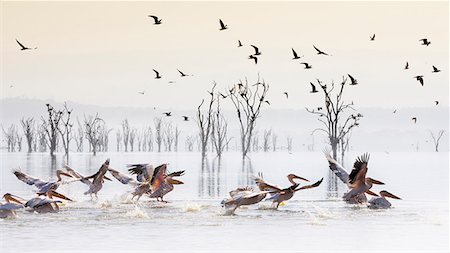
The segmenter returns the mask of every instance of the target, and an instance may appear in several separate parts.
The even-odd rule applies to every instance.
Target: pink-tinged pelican
[[[18,179],[30,185],[34,185],[38,190],[35,192],[40,196],[46,196],[50,198],[55,197],[71,201],[71,199],[57,192],[56,191],[60,185],[70,183],[78,180],[67,181],[63,181],[61,176],[73,177],[66,173],[61,170],[56,170],[57,181],[48,180],[50,181],[45,181],[41,179],[28,175],[23,172],[19,170],[14,170],[13,173]]]
[[[367,199],[364,193],[374,196],[379,196],[370,190],[373,184],[385,185],[380,181],[367,177],[366,176],[368,169],[369,154],[364,154],[357,158],[353,166],[353,169],[350,174],[335,160],[331,156],[330,154],[326,154],[326,157],[329,163],[330,170],[334,172],[338,178],[348,186],[349,190],[343,197],[345,201],[351,204],[356,204],[367,203]]]
[[[7,193],[3,195],[3,199],[7,202],[5,203],[0,203],[0,218],[17,217],[16,210],[20,209],[24,207],[23,203],[16,198],[21,198],[17,196],[13,195],[9,193]]]
[[[391,207],[391,203],[386,199],[386,197],[400,200],[402,199],[400,198],[395,195],[384,190],[383,190],[379,192],[380,197],[374,197],[370,199],[368,203],[368,207],[372,209],[387,209]]]
[[[185,184],[181,181],[174,178],[179,177],[183,175],[185,171],[180,171],[174,172],[167,174],[167,164],[162,164],[154,169],[153,177],[150,182],[150,190],[148,193],[150,198],[155,198],[159,201],[166,202],[162,199],[165,195],[173,190],[175,184]]]
[[[232,214],[233,214],[236,209],[241,206],[247,205],[251,205],[256,204],[263,200],[270,191],[260,191],[256,192],[252,187],[244,187],[242,188],[238,188],[229,192],[230,198],[226,199],[225,199],[220,203],[227,209],[227,213]]]

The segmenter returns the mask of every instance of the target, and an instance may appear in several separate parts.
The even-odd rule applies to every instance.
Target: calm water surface
[[[346,189],[340,182],[336,185],[329,177],[327,162],[322,153],[299,152],[294,154],[282,153],[253,153],[250,159],[243,162],[238,153],[228,153],[220,160],[211,157],[202,161],[198,153],[110,153],[93,156],[89,154],[73,154],[70,158],[70,165],[86,175],[96,172],[106,158],[111,158],[111,167],[125,172],[125,164],[149,162],[153,164],[169,163],[169,171],[186,170],[186,174],[181,179],[186,184],[175,186],[175,190],[166,196],[167,204],[157,202],[143,197],[139,203],[131,202],[127,193],[131,188],[116,181],[105,183],[97,201],[83,194],[87,187],[80,183],[61,186],[59,190],[76,201],[62,205],[60,214],[37,214],[20,211],[18,218],[0,220],[0,252],[90,252],[95,251],[114,252],[134,251],[151,252],[212,252],[246,251],[251,252],[327,252],[331,251],[348,252],[412,251],[417,252],[449,252],[448,166],[448,153],[371,153],[368,175],[387,184],[383,186],[375,186],[373,191],[388,190],[404,200],[392,200],[394,208],[387,210],[370,210],[364,207],[345,204],[340,198]],[[252,184],[250,176],[262,171],[267,181],[280,186],[288,186],[286,174],[294,173],[314,181],[324,177],[324,182],[317,188],[299,192],[288,202],[277,210],[270,210],[270,202],[263,202],[259,205],[238,209],[235,216],[226,216],[219,203],[234,187]],[[61,154],[52,159],[46,154],[6,153],[1,154],[0,193],[10,192],[25,198],[33,198],[33,187],[17,180],[10,170],[20,168],[27,173],[45,179],[54,178],[54,171],[64,163]],[[351,165],[357,153],[348,153],[345,165]]]

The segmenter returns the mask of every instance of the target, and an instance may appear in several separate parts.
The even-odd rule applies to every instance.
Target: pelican
[[[366,176],[368,168],[367,166],[370,155],[365,154],[357,158],[353,166],[354,167],[350,174],[335,160],[331,156],[330,154],[326,154],[326,157],[329,163],[330,170],[334,172],[337,177],[344,183],[348,186],[349,190],[343,197],[345,201],[351,204],[366,203],[367,199],[364,193],[374,196],[379,196],[370,190],[373,184],[385,185],[384,183]]]
[[[112,180],[107,177],[104,175],[108,172],[110,160],[109,157],[101,166],[97,172],[91,176],[85,177],[67,165],[64,166],[69,173],[70,174],[74,177],[76,178],[83,183],[89,186],[89,187],[88,191],[84,192],[85,195],[89,194],[91,198],[93,193],[98,200],[98,196],[97,193],[102,189],[103,185],[105,179],[110,181]],[[88,179],[92,179],[92,183],[90,180]]]
[[[72,177],[71,175],[66,173],[61,170],[56,170],[57,181],[43,181],[43,180],[26,174],[19,170],[14,170],[13,173],[18,179],[30,185],[34,185],[38,189],[36,192],[39,196],[43,195],[49,197],[49,198],[56,197],[67,200],[71,201],[71,199],[57,192],[56,191],[61,184],[65,184],[70,183],[75,181],[62,181],[61,174],[68,177]]]
[[[323,178],[315,183],[310,185],[306,185],[299,188],[297,187],[301,186],[293,179],[298,179],[309,182],[307,178],[300,177],[294,174],[289,174],[287,177],[289,182],[291,183],[291,186],[284,189],[280,189],[279,187],[274,186],[267,183],[261,177],[254,180],[262,192],[268,190],[275,193],[267,200],[272,200],[274,205],[275,203],[278,210],[279,205],[284,201],[291,199],[296,192],[302,190],[318,187],[323,180]]]
[[[150,164],[131,164],[127,165],[129,173],[137,176],[137,181],[141,182],[150,181],[151,181],[154,171],[154,169],[152,165]]]
[[[59,208],[58,203],[62,203],[62,201],[58,200],[56,200],[44,197],[36,197],[31,199],[25,203],[25,207],[28,207],[28,211],[36,212],[41,213],[54,213],[59,212]]]
[[[15,198],[20,198],[20,197],[13,195],[9,193],[7,193],[3,195],[3,199],[7,202],[5,204],[1,203],[0,204],[0,218],[16,217],[16,210],[24,207],[22,203],[22,202]],[[17,203],[12,203],[12,202],[16,202]]]
[[[147,181],[147,177],[143,176],[142,175],[143,180],[139,176],[141,175],[138,175],[138,181],[137,181],[130,177],[118,171],[111,168],[108,168],[109,172],[120,182],[123,184],[127,184],[132,186],[136,188],[134,190],[131,194],[133,195],[131,199],[133,200],[136,196],[138,196],[137,201],[142,197],[142,195],[151,191],[150,182],[151,181]],[[153,167],[150,164],[151,168]],[[142,181],[139,181],[140,178]]]
[[[263,200],[270,191],[261,191],[257,192],[251,187],[245,187],[241,188],[238,188],[229,192],[230,198],[226,199],[224,199],[221,203],[225,208],[230,209],[230,213],[232,214],[239,207],[245,205],[251,205],[256,204]]]
[[[372,209],[387,209],[391,207],[391,203],[385,198],[387,197],[400,200],[402,199],[384,190],[383,190],[379,192],[380,197],[374,197],[370,199],[368,203],[369,203],[368,207]]]
[[[160,201],[164,203],[163,197],[174,189],[174,184],[184,184],[183,182],[173,178],[175,177],[179,177],[183,175],[185,171],[180,171],[174,172],[167,174],[167,164],[163,164],[155,168],[152,179],[151,178],[150,185],[151,191],[149,192],[150,198],[155,198]]]

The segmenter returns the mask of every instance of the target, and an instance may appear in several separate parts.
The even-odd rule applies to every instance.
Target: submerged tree
[[[343,80],[339,86],[335,86],[333,81],[330,87],[322,84],[320,80],[317,81],[324,95],[324,108],[311,109],[305,108],[310,114],[318,115],[318,119],[324,126],[313,130],[313,133],[317,131],[322,131],[327,134],[333,155],[333,159],[337,159],[337,153],[338,145],[345,136],[349,133],[352,128],[359,125],[359,120],[364,116],[360,113],[350,114],[345,114],[348,109],[356,111],[353,106],[353,103],[347,103],[343,101],[343,94],[347,78],[343,77]],[[337,87],[337,92],[333,94],[333,90]]]
[[[27,142],[28,150],[27,152],[30,153],[33,151],[33,144],[35,140],[36,137],[35,136],[34,126],[35,122],[34,123],[34,118],[31,117],[26,119],[22,118],[20,122],[21,122],[22,129],[25,136],[25,138]]]
[[[197,123],[199,131],[199,144],[201,149],[202,157],[206,156],[208,142],[210,137],[212,125],[213,110],[214,96],[214,91],[217,84],[214,81],[211,91],[209,91],[210,96],[208,104],[205,112],[202,112],[202,105],[203,105],[205,101],[203,98],[197,109]]]
[[[64,113],[64,112],[59,110],[55,110],[50,104],[46,104],[48,114],[48,118],[47,119],[41,118],[43,123],[42,124],[43,129],[45,132],[47,136],[46,141],[50,151],[50,155],[53,156],[57,148],[58,136],[60,124],[60,122]]]
[[[96,116],[89,115],[88,117],[84,116],[85,135],[89,143],[91,152],[93,152],[93,155],[97,155],[96,154],[98,150],[101,139],[102,128],[103,128],[105,123],[104,123],[103,119],[99,118],[98,114],[94,115]]]
[[[260,117],[261,109],[264,103],[270,103],[265,99],[270,86],[263,81],[261,83],[258,76],[257,82],[253,85],[249,86],[247,79],[245,80],[245,84],[240,83],[229,91],[229,96],[236,110],[240,128],[240,135],[241,149],[243,157],[246,157],[250,149],[252,138],[258,117]]]
[[[72,109],[68,108],[66,103],[64,103],[64,108],[61,120],[60,121],[61,126],[57,128],[58,131],[61,137],[65,155],[68,162],[68,159],[70,145],[70,141],[71,141],[73,137],[71,133],[72,132],[73,122],[71,121],[71,117]]]
[[[163,133],[162,128],[163,122],[161,117],[157,117],[159,118],[154,118],[155,136],[155,141],[158,148],[158,152],[161,152],[161,145],[163,141]]]
[[[77,120],[77,129],[73,134],[72,138],[75,140],[76,147],[76,151],[79,152],[83,152],[83,145],[85,136],[84,131],[83,125],[80,122],[78,117]]]
[[[440,141],[445,132],[444,130],[439,130],[437,134],[435,136],[434,134],[430,129],[429,131],[431,136],[434,143],[435,148],[435,152],[439,152],[439,147]]]
[[[9,127],[5,130],[2,124],[2,130],[4,135],[6,139],[7,144],[7,148],[8,152],[13,152],[15,151],[16,141],[16,137],[17,127],[15,124],[11,124],[10,127]]]
[[[221,98],[217,97],[216,101],[217,107],[216,105],[216,109],[213,113],[211,121],[212,121],[211,135],[212,141],[218,157],[222,157],[221,156],[226,146],[227,142],[227,136],[228,126],[227,122],[225,118],[222,114],[220,104],[220,99]]]
[[[125,150],[125,152],[128,152],[128,145],[130,137],[130,131],[131,131],[128,120],[126,119],[122,121],[122,138]]]

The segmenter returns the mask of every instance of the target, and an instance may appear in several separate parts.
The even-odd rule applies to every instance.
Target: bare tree
[[[61,127],[60,125],[57,129],[61,137],[63,147],[67,161],[68,161],[70,142],[71,141],[73,137],[71,133],[72,132],[73,122],[71,121],[71,117],[72,109],[68,108],[66,103],[64,103],[64,108],[62,116],[60,121]]]
[[[37,127],[37,132],[39,148],[39,152],[47,152],[47,145],[48,141],[47,140],[47,136],[44,125],[39,125],[38,129]]]
[[[289,136],[287,136],[287,148],[288,152],[292,152],[293,142],[293,138]]]
[[[263,104],[267,102],[265,99],[270,86],[264,82],[265,81],[260,82],[259,75],[256,84],[249,86],[247,79],[245,80],[245,84],[240,83],[232,88],[229,93],[229,96],[236,110],[240,126],[241,140],[241,148],[243,157],[246,157],[248,152],[250,151],[250,147],[251,141],[256,124],[257,118],[260,117],[261,109]]]
[[[93,155],[96,155],[97,152],[99,147],[99,144],[101,140],[101,132],[104,125],[105,124],[103,120],[96,114],[95,116],[89,115],[88,117],[84,116],[85,135],[89,143],[91,152],[93,152]]]
[[[74,132],[72,137],[75,141],[76,147],[76,151],[79,152],[83,152],[83,145],[85,136],[83,126],[80,122],[78,118],[77,119],[77,130]]]
[[[429,131],[431,136],[433,140],[435,147],[435,152],[439,152],[439,147],[440,141],[445,132],[445,130],[439,130],[437,134],[435,136],[434,134],[430,129]]]
[[[151,126],[148,126],[145,132],[146,140],[148,151],[153,151],[153,134]]]
[[[277,148],[277,141],[278,137],[273,130],[272,135],[272,151],[275,152]]]
[[[352,128],[359,125],[359,120],[364,116],[361,114],[344,114],[348,109],[356,111],[353,107],[353,103],[347,103],[343,101],[343,94],[347,78],[343,77],[343,80],[338,87],[337,93],[333,96],[333,91],[335,88],[334,82],[331,83],[331,87],[322,84],[321,80],[317,80],[318,84],[323,92],[325,105],[323,110],[305,108],[308,112],[318,116],[318,120],[323,124],[323,127],[313,130],[313,134],[316,131],[322,131],[327,134],[333,154],[333,158],[337,160],[337,153],[338,145],[342,139],[346,136]]]
[[[174,131],[175,136],[174,141],[174,151],[177,152],[178,152],[178,149],[179,137],[181,133],[181,129],[180,131],[177,125],[175,128],[175,133]]]
[[[63,111],[58,110],[58,111],[53,108],[50,104],[46,104],[48,115],[48,119],[41,118],[43,123],[42,125],[45,132],[47,136],[46,141],[50,151],[50,155],[53,156],[57,148],[58,136],[59,129],[60,125],[59,121],[60,122],[64,113]]]
[[[137,133],[137,131],[134,127],[133,130],[132,128],[129,134],[129,138],[130,152],[133,152],[134,150],[134,145]]]
[[[113,129],[107,128],[106,124],[101,124],[100,130],[99,143],[99,151],[106,152],[108,151],[109,147],[109,135],[112,130]]]
[[[268,152],[270,148],[270,143],[272,131],[270,130],[264,130],[263,137],[263,150],[264,152]]]
[[[195,138],[192,136],[187,136],[185,142],[185,148],[187,151],[192,152],[194,147],[195,142]]]
[[[258,152],[260,147],[259,146],[259,138],[258,131],[255,130],[253,135],[252,142],[252,151],[254,152]]]
[[[21,120],[21,124],[24,135],[27,142],[28,150],[27,152],[30,153],[33,151],[33,147],[32,146],[34,142],[35,137],[34,126],[35,122],[33,117],[25,119],[23,117]]]
[[[137,140],[137,144],[138,152],[139,152],[143,151],[145,144],[145,136],[144,131],[145,131],[143,128],[142,130],[138,130],[136,134]]]
[[[163,142],[165,147],[165,151],[172,151],[172,147],[175,139],[175,133],[173,127],[171,123],[166,123],[164,129]]]
[[[201,148],[202,158],[206,155],[209,138],[211,133],[212,121],[212,115],[214,99],[214,91],[217,84],[214,81],[211,91],[209,91],[210,96],[208,106],[207,104],[206,112],[202,112],[201,108],[205,101],[203,98],[202,101],[198,107],[197,110],[197,123],[199,130],[199,144]]]
[[[155,141],[157,145],[158,149],[158,152],[161,152],[161,145],[163,141],[163,135],[162,128],[163,122],[161,117],[157,117],[159,118],[154,118],[155,134]]]
[[[116,132],[116,151],[119,152],[120,150],[120,148],[122,140],[122,136],[119,128]]]
[[[128,145],[130,137],[130,131],[131,131],[128,120],[126,119],[122,121],[122,139],[124,144],[125,152],[128,152]]]
[[[225,118],[222,114],[220,104],[220,98],[218,94],[216,101],[216,109],[213,113],[211,120],[212,124],[210,125],[212,126],[211,131],[211,138],[218,157],[222,157],[221,156],[226,146],[227,137],[228,125],[228,124]]]
[[[15,140],[17,147],[17,151],[20,152],[21,152],[22,148],[22,134],[21,136],[17,130],[16,129],[15,136]]]

